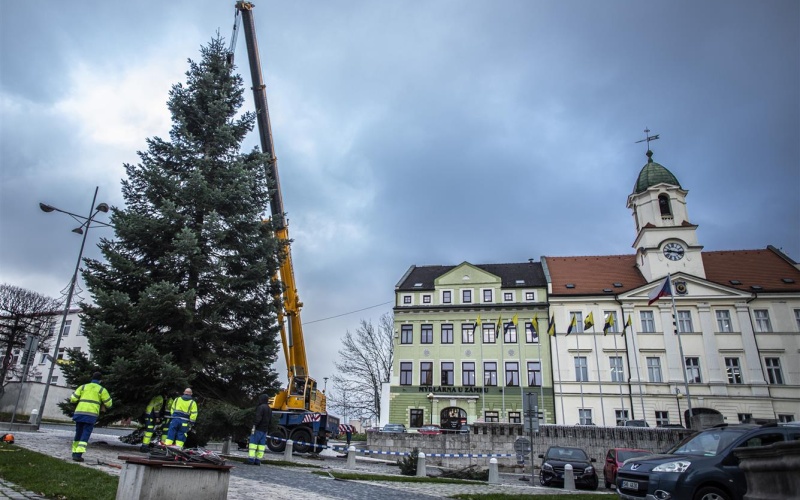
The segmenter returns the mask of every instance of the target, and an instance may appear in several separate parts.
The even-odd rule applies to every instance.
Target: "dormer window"
[[[673,215],[671,208],[670,200],[668,194],[660,194],[658,197],[659,206],[662,217],[672,217]]]

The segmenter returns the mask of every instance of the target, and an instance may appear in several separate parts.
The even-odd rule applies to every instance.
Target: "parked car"
[[[647,450],[628,448],[612,448],[607,451],[603,472],[605,488],[609,488],[616,483],[617,470],[622,466],[624,462],[630,459],[647,455],[652,455],[653,453]]]
[[[724,424],[691,435],[664,454],[647,456],[627,461],[618,471],[616,482],[620,498],[626,500],[640,500],[644,498],[708,500],[742,500],[747,488],[744,472],[739,467],[739,460],[734,453],[735,448],[765,446],[780,442],[800,439],[800,428],[771,423],[761,426],[750,424],[728,426]]]
[[[679,424],[664,424],[659,426],[661,428],[676,428],[685,429],[685,427],[683,425]]]
[[[551,446],[546,453],[538,456],[543,459],[540,474],[540,485],[547,486],[557,484],[564,485],[564,470],[567,463],[572,466],[576,487],[584,487],[593,490],[598,488],[599,481],[593,463],[595,459],[590,459],[583,449],[570,447]]]
[[[405,433],[406,429],[404,424],[394,424],[390,423],[384,425],[380,432],[385,433]]]
[[[627,427],[649,427],[649,424],[644,420],[626,420],[620,425]]]
[[[418,431],[419,434],[428,435],[438,435],[442,433],[442,428],[438,425],[433,424],[431,425],[426,425],[419,428]]]

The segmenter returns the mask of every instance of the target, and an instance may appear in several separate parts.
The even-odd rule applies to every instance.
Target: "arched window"
[[[666,194],[660,194],[658,198],[659,204],[660,212],[662,216],[672,216],[672,214],[669,196]]]

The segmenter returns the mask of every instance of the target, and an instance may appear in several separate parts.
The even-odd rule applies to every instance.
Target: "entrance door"
[[[461,429],[462,425],[467,424],[467,414],[465,410],[457,407],[449,407],[441,410],[440,417],[441,427],[444,432],[456,432]]]

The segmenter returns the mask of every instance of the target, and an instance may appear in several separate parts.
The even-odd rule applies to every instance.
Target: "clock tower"
[[[649,149],[647,153],[648,161],[640,172],[632,192],[627,199],[627,207],[632,210],[637,233],[633,246],[636,251],[636,265],[644,277],[650,282],[672,273],[682,272],[705,279],[705,273],[701,256],[702,246],[698,244],[696,233],[697,226],[689,222],[686,201],[687,191],[683,189],[675,176],[668,169],[652,160],[653,153]]]

